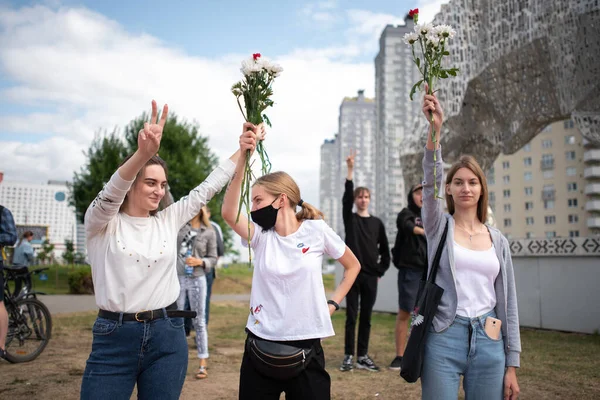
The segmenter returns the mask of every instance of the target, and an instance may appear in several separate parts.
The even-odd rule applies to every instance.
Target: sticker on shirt
[[[253,306],[250,307],[250,313],[255,319],[254,325],[260,324],[260,322],[256,317],[256,315],[260,313],[263,307],[263,305],[261,304],[255,307]]]
[[[311,247],[307,246],[302,242],[300,243],[298,243],[297,246],[298,249],[301,249],[302,254],[305,254],[310,248]]]

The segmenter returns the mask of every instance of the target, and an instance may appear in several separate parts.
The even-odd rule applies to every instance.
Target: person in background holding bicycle
[[[165,105],[159,122],[156,102],[152,101],[151,119],[138,134],[138,150],[125,160],[86,211],[85,226],[88,252],[92,269],[96,302],[100,310],[92,329],[93,335],[92,351],[88,359],[81,386],[81,399],[129,399],[136,384],[138,399],[179,400],[188,365],[188,348],[183,325],[183,317],[192,313],[175,309],[180,290],[176,267],[177,257],[177,235],[182,226],[195,216],[206,203],[230,181],[240,154],[255,148],[256,141],[250,132],[242,134],[238,151],[225,161],[185,197],[163,210],[158,211],[167,183],[166,163],[158,155],[169,106]]]
[[[8,328],[8,316],[4,302],[4,260],[6,260],[6,256],[4,248],[6,246],[13,246],[16,242],[18,237],[14,220],[12,213],[6,208],[0,205],[0,250],[1,254],[0,261],[0,358],[5,358],[5,347]]]
[[[23,235],[18,245],[15,250],[13,257],[13,265],[26,266],[30,266],[34,259],[34,249],[30,243],[35,235],[30,231],[26,231]]]

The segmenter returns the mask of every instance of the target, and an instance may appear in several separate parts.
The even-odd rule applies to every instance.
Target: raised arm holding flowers
[[[271,169],[271,164],[262,140],[264,136],[264,123],[271,127],[270,120],[264,112],[267,108],[273,106],[274,102],[271,98],[273,94],[272,85],[276,77],[280,76],[283,68],[277,64],[271,62],[259,53],[254,53],[251,58],[243,61],[241,69],[244,78],[232,86],[232,92],[236,97],[237,102],[245,121],[255,126],[257,133],[260,137],[256,150],[261,160],[261,171],[263,175],[269,173]],[[244,205],[248,216],[248,234],[250,238],[250,183],[254,178],[250,162],[251,152],[246,151],[246,163],[244,171],[236,221],[238,222],[242,207]],[[239,98],[243,98],[244,107],[243,108]],[[251,263],[251,253],[249,248],[249,259]]]
[[[422,77],[419,81],[414,84],[409,95],[412,101],[417,89],[421,90],[421,85],[425,84],[426,94],[431,95],[435,92],[434,87],[438,80],[457,75],[458,68],[447,68],[443,66],[443,58],[451,54],[447,51],[447,41],[455,36],[455,31],[450,25],[439,25],[435,26],[430,23],[418,24],[418,9],[414,9],[409,11],[409,16],[413,18],[415,25],[414,32],[406,33],[404,37],[405,43],[411,46],[414,61]],[[435,130],[431,130],[431,139],[435,147],[436,141]],[[435,125],[434,114],[430,112],[430,120],[432,125]],[[436,184],[434,192],[436,197],[438,197],[438,189]],[[417,46],[417,50],[415,53],[415,46]]]

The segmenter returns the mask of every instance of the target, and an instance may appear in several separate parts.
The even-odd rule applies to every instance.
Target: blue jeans
[[[472,318],[456,316],[454,322],[445,330],[439,333],[435,332],[431,326],[425,348],[423,368],[421,377],[422,393],[422,399],[449,400],[458,398],[460,375],[464,376],[463,385],[466,400],[491,399],[501,400],[503,396],[503,385],[505,370],[505,356],[503,339],[496,340],[492,339],[484,331],[485,321],[488,316],[494,317],[496,312],[492,311],[480,317]]]
[[[187,371],[188,357],[188,349],[183,326],[183,318],[170,318],[166,317],[148,322],[126,322],[97,318],[92,328],[93,334],[92,350],[88,359],[81,386],[81,399],[92,399],[129,400],[137,382],[138,399],[179,399]]]
[[[205,311],[205,315],[206,325],[208,325],[209,319],[210,305],[210,301],[213,283],[216,276],[216,272],[214,268],[207,274],[206,275],[207,287],[206,302]]]
[[[205,276],[196,277],[192,276],[180,275],[178,277],[180,285],[180,294],[177,301],[177,308],[183,310],[187,299],[191,310],[197,313],[196,317],[192,319],[196,337],[197,354],[199,359],[205,359],[209,357],[208,348],[208,339],[207,328],[205,322],[205,315],[206,281]]]

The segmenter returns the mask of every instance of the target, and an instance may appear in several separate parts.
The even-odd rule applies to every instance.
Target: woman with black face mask
[[[255,254],[250,309],[246,330],[248,334],[240,374],[240,399],[278,399],[283,391],[288,399],[330,399],[330,378],[326,370],[321,338],[335,335],[330,318],[350,289],[360,269],[359,262],[340,237],[325,223],[321,212],[301,199],[299,188],[292,178],[283,171],[265,175],[256,180],[251,191],[252,207],[250,228],[248,219],[242,214],[236,220],[245,161],[241,159],[226,194],[222,208],[223,219],[242,237],[242,243],[249,243]],[[336,259],[345,269],[343,279],[329,301],[326,297],[322,279],[322,265],[324,254]],[[252,130],[261,141],[264,137],[264,127],[245,123],[242,131]],[[245,137],[240,140],[252,140]]]

